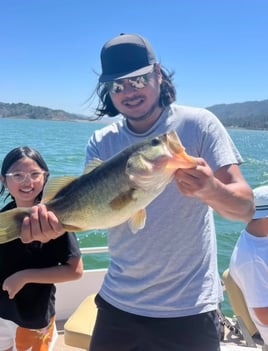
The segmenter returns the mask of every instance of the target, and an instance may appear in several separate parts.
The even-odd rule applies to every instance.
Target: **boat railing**
[[[56,301],[57,318],[60,320],[66,320],[73,312],[78,306],[88,295],[97,293],[99,290],[106,272],[108,268],[93,268],[94,264],[92,268],[84,268],[84,274],[79,280],[60,283],[57,284]],[[85,247],[81,248],[82,257],[86,258],[89,254],[93,256],[96,254],[108,254],[108,246],[98,246],[96,247]]]
[[[82,256],[84,255],[102,253],[107,253],[108,251],[108,246],[101,246],[99,247],[90,247],[80,248],[81,254],[82,252]]]

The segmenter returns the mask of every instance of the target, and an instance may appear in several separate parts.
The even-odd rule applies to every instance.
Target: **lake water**
[[[88,139],[94,130],[101,128],[104,124],[96,123],[83,123],[54,121],[32,120],[0,119],[0,160],[1,164],[4,156],[14,147],[27,145],[36,149],[40,152],[46,161],[51,172],[51,176],[70,175],[80,175],[83,169],[86,144]],[[244,175],[251,187],[268,184],[268,131],[257,131],[234,129],[227,129],[241,153],[245,161],[241,168]],[[220,275],[228,266],[231,253],[241,230],[245,226],[241,223],[228,221],[215,214],[215,219],[217,234],[219,271]],[[78,236],[81,247],[99,246],[106,245],[106,235],[105,231],[92,231],[83,233]],[[108,263],[108,255],[98,254],[92,258],[86,257],[84,261],[85,268],[97,268],[106,267]],[[229,305],[228,297],[223,304],[223,310],[226,315],[232,315]]]

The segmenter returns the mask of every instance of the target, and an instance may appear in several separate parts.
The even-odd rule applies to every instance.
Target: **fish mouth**
[[[175,131],[172,131],[166,134],[166,144],[169,150],[172,154],[178,154],[185,150]]]
[[[185,152],[185,149],[180,140],[176,132],[175,131],[171,131],[165,135],[166,139],[166,144],[169,151],[172,155],[172,157],[169,161],[166,167],[167,168],[173,169],[186,168],[195,168],[197,165],[197,161],[192,157]]]

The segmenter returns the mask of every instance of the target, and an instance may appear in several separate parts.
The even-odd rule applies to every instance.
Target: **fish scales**
[[[74,180],[68,187],[64,188],[55,195],[56,199],[47,203],[47,208],[55,213],[64,225],[74,225],[78,227],[85,223],[81,226],[85,227],[90,225],[96,227],[93,229],[103,229],[103,223],[99,219],[99,213],[105,213],[113,216],[113,212],[120,208],[121,209],[132,200],[126,194],[134,193],[133,185],[124,171],[127,160],[127,155],[123,159],[119,158],[102,164],[91,172],[83,175],[79,178]],[[79,212],[79,226],[75,224],[77,221],[77,212]],[[62,198],[67,198],[72,200],[67,203]],[[98,222],[93,225],[95,217]]]

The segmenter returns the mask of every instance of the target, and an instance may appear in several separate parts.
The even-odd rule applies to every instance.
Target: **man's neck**
[[[144,118],[136,118],[138,119],[126,117],[126,120],[128,128],[132,131],[136,133],[144,133],[150,129],[159,119],[163,111],[163,108],[158,107],[153,113],[147,116],[144,116]]]

